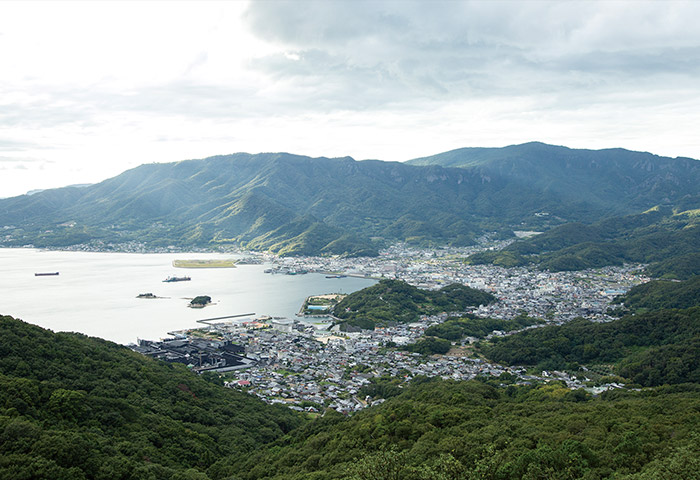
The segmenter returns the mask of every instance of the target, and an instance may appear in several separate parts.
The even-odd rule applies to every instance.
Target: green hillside
[[[247,480],[416,479],[420,480],[507,479],[697,479],[700,468],[700,381],[697,356],[700,309],[664,310],[601,324],[575,321],[561,327],[546,327],[525,332],[494,343],[505,352],[524,350],[523,338],[537,349],[534,353],[544,359],[546,348],[569,360],[617,362],[617,372],[643,385],[659,385],[637,391],[616,390],[594,397],[582,390],[571,391],[558,382],[536,385],[516,385],[511,375],[464,382],[417,377],[408,384],[386,388],[371,384],[357,393],[384,402],[347,417],[330,410],[312,420],[304,420],[284,407],[269,406],[248,395],[225,388],[178,365],[156,362],[113,343],[72,333],[53,333],[9,317],[0,317],[0,479],[102,479]],[[396,288],[397,297],[423,301],[419,293]],[[467,292],[449,289],[441,294],[463,297]]]
[[[532,263],[539,268],[553,271],[576,270],[622,264],[626,262],[649,263],[649,271],[658,276],[681,279],[700,274],[700,266],[697,261],[698,249],[700,242],[700,218],[686,211],[677,213],[668,208],[656,208],[642,214],[611,218],[589,225],[578,223],[565,224],[529,239],[517,241],[499,251],[487,251],[470,256],[467,261],[474,264],[492,263],[503,266],[517,266]]]
[[[276,443],[273,448],[259,451],[242,461],[239,476],[242,480],[361,479],[386,480],[398,479],[425,480],[549,479],[558,480],[619,478],[680,480],[697,479],[700,466],[698,441],[700,390],[692,385],[641,392],[612,392],[596,399],[582,391],[573,392],[556,383],[544,386],[496,388],[476,381],[456,382],[437,379],[418,379],[381,405],[358,413],[349,418],[329,414],[293,432]]]
[[[625,308],[633,312],[676,308],[681,309],[700,306],[700,276],[695,276],[688,280],[679,282],[661,281],[653,281],[633,287],[624,295],[616,299],[616,302],[624,304]]]
[[[646,270],[649,275],[656,278],[669,278],[673,279],[684,280],[700,275],[700,252],[691,253],[676,255],[664,260],[659,261],[649,266]]]
[[[627,316],[609,323],[594,323],[581,319],[559,326],[550,326],[526,331],[506,337],[493,339],[480,345],[480,350],[487,358],[503,364],[536,366],[540,370],[576,370],[579,365],[616,364],[616,373],[644,386],[692,382],[700,384],[700,359],[697,354],[700,344],[700,306],[683,310],[661,310],[633,316]]]
[[[489,304],[496,300],[491,294],[458,284],[448,285],[436,291],[423,290],[398,280],[383,279],[376,284],[353,293],[347,296],[334,307],[334,315],[343,321],[343,325],[349,325],[366,329],[373,329],[378,325],[388,325],[398,323],[408,323],[418,320],[421,315],[429,315],[443,312],[464,311],[469,307]]]
[[[0,479],[14,480],[29,479],[191,479],[224,478],[219,462],[225,457],[246,455],[300,425],[303,421],[286,408],[269,406],[250,396],[206,381],[181,365],[156,362],[113,343],[72,333],[54,333],[3,315],[0,319]]]
[[[543,323],[543,321],[522,315],[509,319],[499,319],[479,317],[472,315],[467,315],[457,318],[451,318],[441,323],[427,328],[424,334],[427,336],[432,336],[453,341],[460,340],[468,336],[479,338],[483,338],[491,333],[495,330],[502,331],[512,331],[521,329],[536,324]]]
[[[698,208],[697,187],[700,182],[700,162],[689,159],[670,159],[639,152],[572,150],[540,144],[529,144],[503,149],[509,156],[487,155],[476,162],[451,162],[460,167],[355,160],[351,158],[313,158],[283,153],[248,154],[242,153],[164,164],[146,164],[92,186],[56,189],[0,200],[0,222],[4,235],[0,245],[54,247],[85,243],[108,249],[110,245],[137,242],[152,246],[211,247],[231,245],[266,250],[286,255],[319,254],[375,255],[382,242],[404,241],[420,245],[467,245],[484,232],[498,232],[504,235],[516,229],[545,229],[571,221],[592,222],[612,216],[628,214],[662,204],[686,205],[687,209]]]
[[[537,142],[500,148],[465,148],[409,161],[412,165],[436,165],[474,169],[485,175],[507,176],[512,183],[532,187],[541,192],[554,193],[567,202],[577,202],[595,205],[612,213],[628,213],[645,210],[653,205],[672,203],[686,195],[698,196],[697,188],[700,172],[700,162],[693,159],[663,157],[643,152],[636,152],[620,149],[588,150],[549,145]],[[683,171],[690,175],[685,179]]]

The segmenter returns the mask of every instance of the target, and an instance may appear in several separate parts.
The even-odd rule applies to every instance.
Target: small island
[[[158,298],[157,296],[152,293],[140,293],[142,294],[138,294],[136,298],[147,298],[151,299]]]
[[[164,280],[163,281],[163,282],[168,283],[178,282],[185,281],[190,281],[192,277],[186,276],[180,277],[174,276],[170,276]]]
[[[203,295],[205,296],[198,296],[191,300],[189,304],[187,305],[191,308],[203,308],[207,305],[211,303],[211,297],[209,296]]]

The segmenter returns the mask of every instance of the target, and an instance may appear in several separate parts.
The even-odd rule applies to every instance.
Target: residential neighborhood
[[[204,329],[177,332],[176,338],[159,342],[142,341],[134,350],[167,361],[184,363],[195,371],[221,374],[228,387],[242,389],[271,403],[282,403],[299,410],[318,411],[327,407],[348,414],[383,400],[363,394],[363,388],[377,378],[393,378],[402,383],[418,376],[441,377],[447,379],[466,380],[481,376],[508,378],[518,384],[555,381],[563,382],[571,389],[587,387],[598,392],[618,385],[591,385],[586,375],[573,376],[563,372],[543,372],[537,375],[528,374],[524,367],[507,367],[487,362],[476,354],[471,345],[476,339],[470,337],[455,343],[447,354],[428,356],[401,350],[402,345],[414,342],[431,326],[467,313],[483,317],[509,319],[522,314],[543,319],[545,323],[529,327],[563,323],[578,317],[601,322],[612,320],[607,311],[613,298],[647,279],[638,273],[641,266],[633,265],[575,272],[546,272],[523,267],[505,268],[488,265],[467,265],[463,260],[470,249],[417,249],[399,245],[386,250],[379,258],[296,257],[292,258],[264,257],[270,274],[320,274],[400,279],[421,288],[434,289],[456,282],[491,292],[498,298],[497,302],[472,308],[467,312],[445,312],[438,315],[423,316],[416,322],[356,332],[340,332],[330,316],[309,315],[294,319],[261,317],[212,324]],[[487,337],[508,335],[515,332],[494,331]]]

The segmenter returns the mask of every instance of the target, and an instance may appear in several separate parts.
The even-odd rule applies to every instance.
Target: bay
[[[373,284],[374,280],[354,277],[328,279],[322,274],[293,275],[265,274],[266,265],[241,265],[235,268],[173,268],[172,260],[241,258],[233,254],[195,253],[141,254],[133,253],[70,252],[20,248],[16,249],[0,249],[0,314],[9,315],[54,331],[74,331],[124,344],[135,342],[137,338],[156,339],[166,336],[167,332],[202,326],[195,322],[201,319],[250,313],[293,318],[306,296],[327,293],[350,293]],[[189,299],[199,295],[209,295],[214,303],[203,309],[188,309]],[[171,276],[191,276],[191,281],[164,283],[164,278]],[[151,293],[162,298],[152,299],[136,298],[141,293]],[[59,276],[34,276],[39,272],[59,272]]]

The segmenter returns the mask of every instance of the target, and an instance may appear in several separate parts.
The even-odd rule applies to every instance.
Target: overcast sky
[[[230,153],[283,151],[313,156],[351,156],[357,159],[405,160],[467,146],[506,146],[535,140],[578,148],[620,147],[663,155],[700,157],[700,1],[544,2],[512,1],[296,1],[238,2],[18,2],[0,1],[0,197],[22,194],[28,190],[99,181],[143,163],[173,161]]]

